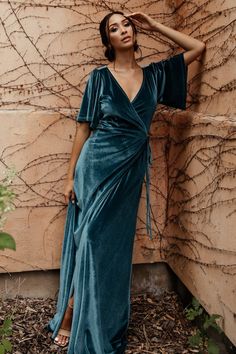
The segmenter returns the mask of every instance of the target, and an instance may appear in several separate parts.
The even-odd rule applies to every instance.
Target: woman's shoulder
[[[96,67],[91,70],[90,74],[97,75],[101,74],[102,73],[106,70],[107,66],[106,65],[103,65]]]
[[[97,67],[94,68],[90,71],[89,71],[87,75],[88,75],[88,81],[92,81],[92,82],[100,80],[100,79],[102,75],[101,75],[103,71],[104,68],[105,70],[105,65]]]
[[[102,71],[107,68],[107,65],[102,65],[97,67],[93,70]]]
[[[105,73],[106,65],[101,65],[103,66],[99,66],[92,69],[89,73],[89,80],[94,81],[100,81],[104,74],[103,75],[104,71]]]

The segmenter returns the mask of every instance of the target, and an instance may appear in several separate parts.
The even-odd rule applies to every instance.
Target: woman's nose
[[[121,32],[122,34],[127,32],[127,29],[126,28],[122,26],[121,28]]]

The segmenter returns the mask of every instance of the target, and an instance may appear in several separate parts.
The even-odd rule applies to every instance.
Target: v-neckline
[[[143,73],[143,77],[142,82],[139,89],[132,100],[130,100],[127,94],[118,81],[112,73],[108,67],[107,65],[106,68],[112,78],[117,85],[126,97],[128,100],[130,104],[134,104],[133,103],[139,95],[142,90],[143,86],[144,86],[145,78],[145,72],[143,67],[141,67]]]

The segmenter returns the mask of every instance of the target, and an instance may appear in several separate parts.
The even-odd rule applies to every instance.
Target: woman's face
[[[118,14],[115,14],[110,17],[108,24],[108,34],[110,39],[110,43],[115,50],[122,50],[130,48],[132,48],[134,44],[135,39],[135,35],[131,24],[129,20],[127,19],[122,15]]]

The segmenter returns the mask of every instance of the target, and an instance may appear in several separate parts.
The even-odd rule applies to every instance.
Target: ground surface
[[[194,329],[192,323],[187,320],[183,313],[183,306],[177,294],[173,292],[166,292],[160,296],[144,295],[132,295],[131,316],[128,334],[128,339],[129,343],[126,354],[174,354],[197,353],[199,350],[193,350],[188,347],[187,338],[193,333]],[[13,322],[13,336],[11,340],[14,347],[13,354],[35,354],[66,353],[66,349],[60,349],[52,343],[49,333],[44,330],[44,326],[53,315],[55,311],[55,300],[49,299],[32,299],[18,297],[14,299],[0,300],[0,323],[7,314],[12,314]]]

